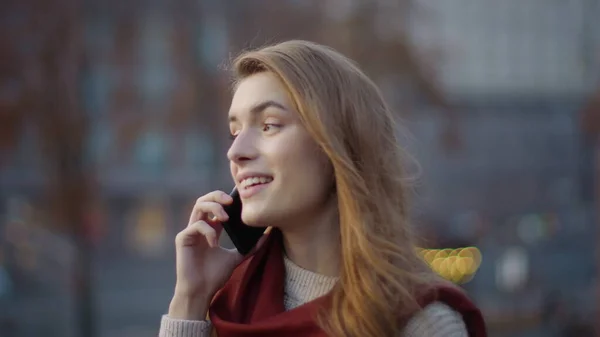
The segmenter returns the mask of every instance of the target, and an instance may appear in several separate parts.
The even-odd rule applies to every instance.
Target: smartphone
[[[232,204],[222,206],[230,218],[222,223],[223,229],[226,231],[232,242],[237,249],[239,253],[245,256],[252,250],[266,230],[266,227],[255,227],[244,224],[241,219],[242,205],[241,199],[235,186],[233,190],[230,194],[233,200]]]

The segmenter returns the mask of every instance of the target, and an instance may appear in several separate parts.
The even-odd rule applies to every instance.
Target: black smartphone
[[[229,217],[229,219],[221,224],[226,232],[239,253],[245,256],[252,250],[266,230],[266,227],[255,227],[249,226],[243,223],[241,218],[242,204],[239,193],[235,187],[230,195],[234,201],[230,204],[223,207]]]

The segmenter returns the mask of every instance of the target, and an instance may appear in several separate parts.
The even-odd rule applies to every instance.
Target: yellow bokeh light
[[[433,270],[439,273],[442,269],[441,263],[444,261],[446,260],[443,258],[437,258],[432,262],[431,266]]]
[[[463,247],[465,248],[448,249],[418,249],[419,254],[423,257],[424,261],[438,274],[444,278],[455,283],[462,284],[471,280],[481,264],[482,256],[478,248],[474,247]]]
[[[468,270],[467,264],[465,260],[465,258],[458,258],[455,264],[457,271],[464,275],[465,274],[467,274],[467,270]]]
[[[465,249],[468,249],[470,252],[474,260],[478,267],[480,265],[482,258],[482,256],[479,250],[475,247],[469,247]]]
[[[425,250],[425,253],[424,251],[423,256],[425,260],[428,264],[431,264],[434,260],[436,256],[437,252],[438,251],[432,250]]]
[[[459,257],[468,258],[473,258],[473,254],[470,249],[464,248],[462,249],[461,249],[459,254],[458,255]]]
[[[460,271],[457,264],[452,264],[450,272],[450,280],[455,283],[458,283],[463,278],[465,274]]]

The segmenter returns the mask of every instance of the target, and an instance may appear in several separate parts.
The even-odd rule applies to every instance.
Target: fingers
[[[229,217],[221,204],[214,202],[206,201],[202,201],[196,203],[192,212],[190,219],[189,225],[201,220],[206,221],[216,222],[217,221],[221,222],[225,221],[229,219]]]
[[[178,247],[195,245],[201,240],[205,240],[210,247],[214,247],[218,246],[218,234],[216,230],[210,225],[204,221],[198,221],[193,223],[186,228],[177,235],[175,240],[177,248]]]
[[[190,225],[200,220],[209,220],[208,215],[210,212],[214,217],[210,221],[226,221],[228,217],[222,206],[229,204],[233,201],[229,195],[221,191],[213,191],[201,197],[197,200],[191,213],[188,225]]]

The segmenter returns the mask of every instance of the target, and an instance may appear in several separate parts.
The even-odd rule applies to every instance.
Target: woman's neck
[[[282,227],[283,241],[286,254],[289,259],[299,266],[307,270],[320,274],[330,276],[339,276],[340,254],[340,244],[339,221],[337,209],[336,200],[330,200],[331,205],[327,205],[322,212],[320,212],[314,216],[303,218],[301,223],[290,223]]]

